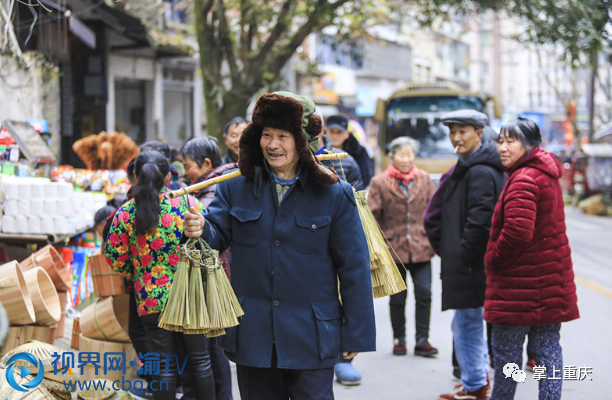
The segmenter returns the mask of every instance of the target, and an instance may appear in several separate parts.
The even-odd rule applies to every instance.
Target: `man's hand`
[[[198,213],[194,207],[190,207],[189,211],[185,214],[184,225],[184,232],[187,237],[199,237],[202,235],[205,222],[205,220],[202,214]]]
[[[344,358],[345,359],[349,360],[354,358],[360,353],[356,352],[343,352],[342,354]]]

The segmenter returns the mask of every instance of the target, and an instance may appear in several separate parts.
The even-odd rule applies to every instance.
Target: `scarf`
[[[390,178],[391,182],[391,187],[396,190],[400,183],[404,186],[409,189],[414,185],[418,185],[419,174],[419,170],[414,164],[408,173],[403,173],[392,164],[385,170],[385,174]]]

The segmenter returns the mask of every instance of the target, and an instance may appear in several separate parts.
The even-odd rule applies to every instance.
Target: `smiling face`
[[[212,165],[210,159],[206,158],[202,161],[202,166],[199,166],[194,160],[189,157],[184,157],[183,163],[185,168],[185,174],[188,178],[191,183],[195,183],[202,176],[212,169]]]
[[[481,146],[482,129],[477,130],[474,126],[465,124],[453,123],[449,125],[450,133],[449,137],[452,143],[453,147],[457,148],[457,152],[464,160]]]
[[[260,140],[260,144],[264,157],[270,166],[273,172],[280,177],[286,179],[292,179],[296,174],[299,157],[296,147],[294,136],[287,131],[280,129],[267,127],[263,129],[262,135]]]
[[[513,166],[527,151],[521,141],[515,138],[510,138],[504,130],[499,136],[498,147],[499,153],[501,158],[502,164],[505,168],[509,168]]]
[[[410,146],[405,146],[396,150],[395,154],[392,156],[390,158],[394,166],[403,173],[405,174],[409,173],[412,168],[414,164],[415,158],[415,154],[413,148]]]
[[[240,123],[238,124],[233,124],[228,128],[228,132],[223,137],[225,143],[232,156],[236,160],[238,160],[239,154],[239,146],[240,138],[243,132],[248,125],[247,123]]]

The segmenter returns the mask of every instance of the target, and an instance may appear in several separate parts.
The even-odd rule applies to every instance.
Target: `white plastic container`
[[[29,179],[25,178],[21,178],[18,182],[18,187],[19,199],[30,199],[32,196],[32,183]]]
[[[58,184],[56,183],[50,182],[44,184],[44,197],[49,199],[50,198],[57,198],[58,196]]]
[[[31,214],[31,203],[30,199],[19,199],[18,202],[18,215],[29,217]]]
[[[31,201],[30,205],[31,211],[31,216],[42,217],[45,215],[44,212],[44,199],[42,198],[32,198]]]
[[[27,217],[23,215],[18,215],[20,216],[15,217],[15,232],[18,233],[23,233],[21,234],[29,233],[28,230],[28,217]]]
[[[8,215],[4,215],[0,220],[0,224],[3,233],[15,233],[16,231],[15,218],[16,217]]]
[[[30,216],[28,219],[28,233],[35,234],[40,234],[42,233],[41,229],[42,227],[41,217],[35,216]]]
[[[52,217],[56,216],[57,212],[57,201],[54,197],[53,199],[44,199],[44,215],[47,216],[52,216]]]
[[[3,212],[4,214],[10,216],[14,216],[12,217],[19,215],[19,200],[15,199],[6,199],[3,204]]]
[[[41,233],[46,234],[55,234],[54,217],[50,216],[43,216],[41,219]]]

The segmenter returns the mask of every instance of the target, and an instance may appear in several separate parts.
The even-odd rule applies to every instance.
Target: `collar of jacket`
[[[504,168],[502,164],[496,144],[492,142],[486,142],[478,150],[466,159],[460,158],[456,165],[456,167],[453,176],[460,176],[466,173],[468,169],[475,165],[484,164],[503,172]]]
[[[541,148],[539,145],[538,147],[527,150],[525,154],[524,153],[518,161],[513,165],[506,170],[508,174],[512,174],[513,173],[517,170],[525,166],[530,163],[532,157],[536,156],[539,152],[540,152]]]
[[[254,179],[253,194],[257,199],[260,195],[264,177],[269,180],[273,181],[272,172],[267,162],[264,157],[263,163],[266,169],[265,174],[260,166],[255,166],[254,173]],[[299,177],[298,182],[303,191],[306,186],[309,174],[307,168],[301,168],[301,166],[298,162],[298,169],[299,167],[298,175]]]

